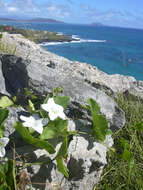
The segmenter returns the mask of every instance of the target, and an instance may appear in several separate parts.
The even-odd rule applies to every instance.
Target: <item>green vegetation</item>
[[[44,101],[43,100],[41,104],[41,99],[31,93],[26,88],[25,91],[26,95],[29,97],[27,103],[26,107],[29,112],[30,116],[28,117],[20,114],[20,118],[23,122],[17,121],[14,126],[21,136],[22,136],[23,140],[36,147],[41,149],[45,149],[49,154],[56,154],[52,160],[50,158],[47,162],[35,163],[27,163],[26,160],[20,162],[22,166],[27,165],[33,165],[37,164],[39,165],[44,164],[48,164],[54,161],[58,162],[57,163],[57,169],[62,173],[65,178],[69,178],[69,170],[66,165],[68,154],[68,148],[69,142],[72,136],[77,135],[83,132],[77,131],[68,131],[68,119],[64,113],[64,109],[66,109],[70,102],[70,98],[67,96],[57,96],[57,92],[58,93],[64,90],[58,87],[54,89],[53,94],[48,94]],[[105,138],[108,133],[108,123],[105,117],[100,114],[100,108],[96,101],[92,99],[88,99],[88,104],[87,109],[92,113],[93,123],[93,129],[91,133],[88,133],[88,135],[92,135],[97,141],[104,142]],[[18,169],[17,161],[14,154],[13,159],[6,162],[1,162],[0,167],[0,189],[5,190],[5,189],[14,190],[18,190],[18,184],[21,182],[16,181],[17,177]],[[5,120],[7,119],[9,111],[7,108],[11,106],[19,106],[17,102],[17,98],[15,97],[11,100],[6,96],[0,97],[0,157],[5,157],[5,148],[8,143],[11,139],[4,137],[5,125]],[[51,139],[54,141],[58,139],[61,143],[60,147],[57,153],[56,152],[55,146]]]
[[[108,154],[108,163],[101,178],[100,183],[94,187],[94,190],[143,190],[143,123],[143,107],[142,100],[136,99],[128,98],[122,95],[119,95],[117,102],[120,107],[125,111],[126,117],[126,123],[124,127],[112,135],[115,141],[115,144]],[[50,120],[46,126],[44,126],[43,134],[38,135],[35,130],[34,134],[30,128],[25,128],[22,123],[18,122],[15,125],[16,130],[22,135],[23,139],[37,147],[47,150],[50,154],[55,152],[55,147],[47,141],[50,139],[60,138],[62,143],[60,148],[57,154],[54,159],[49,162],[56,160],[58,169],[64,176],[68,178],[68,169],[64,163],[67,158],[68,150],[68,141],[71,135],[78,135],[79,131],[68,132],[67,129],[68,121],[58,118],[54,120]],[[104,141],[105,135],[109,133],[107,129],[107,122],[104,117],[99,114],[100,108],[98,104],[92,99],[89,99],[87,109],[91,111],[93,119],[93,129],[92,134],[95,139],[100,141]],[[15,178],[17,169],[14,160],[10,160],[3,165],[1,165],[0,169],[1,183],[6,186],[13,189],[17,186]],[[41,100],[37,100],[39,98],[32,94],[26,89],[26,95],[30,98],[28,102],[27,109],[31,114],[31,117],[35,113],[39,114],[41,118],[45,118],[48,114],[42,109],[37,110],[35,107],[37,107],[37,102],[41,105]],[[0,129],[1,138],[3,138],[4,130],[4,122],[8,115],[7,107],[13,105],[12,101],[5,97],[0,98],[0,122],[1,126]],[[53,98],[56,103],[66,109],[66,108],[69,103],[69,97],[59,97],[56,95],[58,91],[62,91],[60,88],[56,88],[53,92]],[[11,172],[11,182],[5,177],[7,172]],[[43,103],[45,104],[51,99],[51,95],[48,95]],[[49,160],[48,162],[43,164],[48,164]],[[14,97],[14,102],[16,102]],[[50,114],[48,118],[50,119]]]
[[[108,154],[108,163],[104,170],[100,183],[93,190],[143,190],[143,104],[142,100],[132,98],[121,95],[120,94],[117,100],[116,100],[119,106],[125,111],[126,117],[126,123],[124,127],[112,135],[114,139],[115,144]],[[23,137],[27,141],[31,144],[47,150],[48,152],[53,153],[54,149],[53,145],[50,145],[47,140],[59,135],[60,139],[62,136],[62,144],[60,149],[55,158],[57,162],[57,166],[59,171],[66,177],[68,177],[68,168],[63,164],[67,157],[68,139],[70,135],[78,135],[77,131],[70,133],[67,130],[67,121],[65,120],[57,119],[57,120],[49,122],[48,126],[45,126],[43,135],[38,136],[41,138],[34,137],[32,136],[31,131],[24,127],[20,122],[16,123],[15,127]],[[107,122],[103,116],[99,115],[100,108],[94,100],[90,99],[88,101],[89,106],[84,108],[82,105],[82,109],[90,109],[92,114],[93,120],[93,130],[92,134],[96,139],[103,141],[105,136],[108,132],[107,127]],[[17,167],[15,164],[15,160],[8,160],[4,165],[0,165],[0,189],[17,189],[16,174]],[[3,138],[4,132],[4,122],[8,115],[8,111],[6,108],[14,104],[13,102],[6,97],[2,97],[0,100],[0,138]],[[31,97],[30,98],[28,107],[28,110],[32,115],[35,111],[35,107],[40,107],[36,105],[39,101],[36,96],[32,94],[26,89],[27,96]],[[66,108],[69,102],[69,98],[64,96],[64,99],[59,98],[55,95],[57,91],[63,91],[59,88],[53,91],[53,96],[56,103]],[[0,51],[11,53],[15,50],[6,45],[1,42],[2,35],[0,35]],[[30,39],[30,38],[37,39],[34,35],[33,30],[28,30],[29,34],[28,35],[27,30],[19,29],[24,33],[23,35]],[[46,114],[41,108],[40,111],[36,110],[36,112],[44,118]],[[48,95],[44,103],[46,103],[50,97]],[[10,33],[15,32],[12,28]],[[13,100],[14,102],[17,100]],[[103,126],[99,128],[99,126]]]
[[[28,39],[35,42],[35,43],[50,42],[57,42],[72,41],[72,38],[68,36],[62,35],[58,35],[57,33],[48,31],[43,31],[28,29],[20,29],[5,25],[1,25],[3,26],[0,26],[0,32],[7,32],[11,34],[20,34],[27,38]]]
[[[132,98],[128,99],[124,96],[123,95],[119,95],[117,102],[120,107],[125,111],[126,117],[126,123],[124,127],[120,130],[113,134],[113,137],[115,141],[114,149],[109,152],[108,157],[108,163],[106,167],[102,176],[101,181],[94,189],[95,190],[143,190],[143,106],[142,101],[138,99],[134,100]]]
[[[0,35],[0,52],[3,53],[11,54],[15,55],[16,53],[16,47],[13,45],[8,44],[8,43],[3,41],[2,39],[3,35],[1,33]]]

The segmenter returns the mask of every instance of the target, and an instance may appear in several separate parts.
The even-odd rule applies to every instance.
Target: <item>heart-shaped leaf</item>
[[[55,153],[55,148],[54,150],[53,144],[52,146],[49,142],[41,140],[37,138],[34,138],[24,126],[23,128],[23,125],[19,122],[18,121],[15,125],[16,130],[20,133],[24,140],[33,145],[39,148],[44,149],[50,153],[51,154]]]
[[[40,137],[42,139],[50,139],[59,137],[66,136],[64,135],[68,133],[66,133],[67,131],[68,122],[67,120],[63,120],[59,118],[55,119],[57,120],[51,121],[50,121],[46,127],[45,126],[43,132]]]

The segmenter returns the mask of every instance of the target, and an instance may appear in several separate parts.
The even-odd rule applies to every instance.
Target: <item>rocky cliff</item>
[[[109,128],[113,131],[117,130],[125,124],[125,114],[118,106],[114,100],[110,96],[116,97],[117,93],[123,92],[127,92],[127,91],[135,96],[143,96],[143,81],[137,81],[132,77],[127,77],[119,75],[108,75],[94,67],[85,63],[80,63],[76,61],[72,61],[56,55],[45,50],[41,47],[19,35],[12,35],[5,33],[3,35],[3,42],[16,47],[16,56],[14,55],[1,54],[0,59],[0,93],[11,96],[15,95],[24,88],[28,88],[41,95],[51,93],[56,86],[60,86],[64,89],[63,94],[71,97],[71,103],[66,112],[66,114],[69,118],[69,130],[76,129],[84,132],[89,130],[89,118],[90,116],[88,112],[82,112],[79,104],[86,104],[87,98],[92,98],[97,101],[101,108],[101,113],[106,117],[109,122]],[[106,157],[106,153],[113,144],[113,140],[109,134],[104,143],[94,142],[92,138],[78,135],[71,140],[69,147],[68,167],[71,171],[69,180],[63,178],[63,177],[56,169],[54,165],[42,166],[33,166],[27,170],[31,179],[40,183],[44,183],[47,184],[39,189],[54,190],[56,189],[71,190],[92,190],[94,185],[99,181],[103,169],[107,162]],[[28,151],[31,160],[36,159],[39,161],[41,159],[48,159],[49,155],[43,150],[36,150],[29,146],[20,143],[16,148],[20,156]],[[24,111],[23,108],[10,108],[10,113],[7,122],[7,130],[5,133],[6,136],[12,135],[14,131],[13,125],[15,121],[19,119],[19,112]],[[74,117],[77,111],[81,114],[77,121],[70,121],[70,118]],[[38,189],[36,185],[32,188]]]
[[[26,60],[45,66],[46,66],[53,69],[53,71],[57,71],[62,74],[65,75],[66,73],[70,73],[73,77],[76,76],[85,81],[83,82],[89,84],[93,87],[105,89],[106,92],[115,93],[122,93],[127,91],[134,95],[138,96],[143,97],[143,81],[137,81],[134,77],[128,76],[118,75],[120,74],[109,75],[101,71],[96,67],[85,63],[81,63],[76,61],[71,61],[63,57],[61,57],[45,50],[41,47],[33,42],[30,41],[26,39],[21,35],[17,34],[12,34],[4,33],[3,36],[3,42],[6,43],[10,44],[16,48],[16,53],[19,57],[20,56]]]

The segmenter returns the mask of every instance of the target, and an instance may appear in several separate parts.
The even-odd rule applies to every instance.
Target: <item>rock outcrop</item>
[[[11,35],[7,33],[3,33],[3,42],[8,44],[12,47],[16,48],[16,53],[17,55],[22,57],[25,59],[38,64],[53,68],[63,74],[67,71],[71,72],[72,76],[75,77],[81,78],[87,83],[96,88],[97,88],[101,89],[105,91],[105,93],[111,94],[122,93],[127,91],[132,94],[136,96],[141,96],[139,97],[143,98],[143,81],[136,81],[134,77],[129,76],[125,76],[117,74],[113,75],[109,75],[99,70],[97,67],[89,65],[85,63],[81,63],[76,61],[71,61],[65,58],[56,55],[45,50],[41,47],[33,42],[30,41],[26,39],[21,35],[16,34]]]
[[[115,96],[119,92],[124,92],[128,90],[131,93],[140,95],[142,98],[143,86],[143,81],[137,81],[132,77],[127,77],[119,75],[109,75],[88,64],[70,61],[62,57],[60,57],[45,50],[38,45],[26,39],[20,35],[10,35],[4,32],[3,36],[3,40],[12,45],[13,43],[16,47],[16,52],[19,56],[3,54],[0,57],[1,64],[0,71],[0,94],[15,95],[24,88],[28,88],[31,89],[40,95],[51,93],[55,87],[59,86],[64,89],[63,94],[71,97],[71,103],[66,112],[69,117],[73,117],[77,109],[80,114],[77,121],[72,122],[69,118],[69,130],[79,130],[84,132],[90,130],[91,125],[89,112],[82,111],[79,105],[82,104],[86,104],[87,98],[93,98],[98,102],[101,108],[101,112],[108,119],[111,130],[117,130],[125,124],[125,114],[118,106],[108,94]],[[51,163],[46,166],[31,166],[27,171],[32,181],[40,183],[45,183],[48,184],[39,189],[52,190],[58,189],[69,190],[92,190],[94,185],[99,181],[102,171],[107,162],[106,159],[106,154],[108,150],[113,144],[112,136],[107,136],[104,145],[98,142],[94,142],[92,138],[85,135],[79,135],[71,140],[69,147],[69,153],[67,165],[70,170],[70,177],[68,180],[63,178],[63,176],[55,169],[55,163]],[[29,162],[35,160],[39,161],[43,160],[47,160],[52,157],[43,150],[37,150],[31,146],[25,144],[21,144],[20,147],[16,147],[19,155],[23,155],[28,151]],[[10,114],[7,122],[7,126],[5,134],[6,136],[13,135],[14,129],[8,129],[13,127],[13,122],[19,119],[19,113],[24,110],[21,108],[10,108]],[[37,184],[32,187],[38,189]],[[59,145],[58,143],[56,149],[58,150]]]
[[[21,58],[11,55],[2,55],[1,59],[2,63],[2,70],[4,78],[6,82],[6,88],[9,93],[15,95],[17,91],[24,88],[28,88],[32,89],[42,95],[45,94],[51,93],[55,87],[59,86],[64,89],[63,95],[70,96],[72,104],[70,105],[72,112],[68,114],[74,114],[74,110],[78,109],[80,113],[79,104],[85,104],[88,98],[93,98],[99,103],[101,107],[101,111],[106,117],[109,120],[111,129],[117,130],[124,125],[125,121],[124,114],[122,111],[112,99],[103,92],[101,90],[97,89],[84,81],[84,79],[74,74],[74,70],[68,69],[64,70],[54,69],[46,65],[43,65],[33,61],[29,63]],[[87,114],[82,113],[83,117],[87,119]]]
[[[104,167],[107,163],[106,156],[108,150],[113,144],[113,140],[109,134],[104,141],[104,145],[100,143],[94,141],[94,139],[86,135],[80,136],[74,136],[72,140],[69,145],[68,151],[68,155],[67,164],[70,173],[69,179],[64,178],[62,174],[57,170],[56,166],[56,162],[50,162],[56,155],[51,155],[44,150],[38,149],[30,145],[24,144],[22,140],[19,135],[15,133],[13,137],[17,138],[18,142],[19,142],[16,146],[16,151],[19,157],[26,157],[27,161],[31,163],[39,162],[46,162],[49,164],[41,165],[33,164],[33,165],[25,167],[26,172],[30,179],[27,188],[32,184],[32,189],[39,190],[37,189],[44,190],[60,190],[58,189],[67,190],[93,190],[94,185],[98,183]],[[78,128],[82,131],[87,131],[89,130],[85,124],[81,125],[80,121],[74,121],[69,120],[69,125],[68,127],[70,131],[72,131]],[[13,152],[8,151],[7,155],[8,159],[13,157]],[[57,152],[61,144],[59,142],[56,146],[56,152]],[[17,115],[15,114],[15,122],[18,118]],[[16,111],[11,109],[9,114],[12,114],[12,111]],[[20,109],[16,110],[20,113]],[[10,117],[7,119],[10,120]]]

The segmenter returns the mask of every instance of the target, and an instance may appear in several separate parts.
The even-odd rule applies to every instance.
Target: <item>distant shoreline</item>
[[[0,32],[8,32],[10,34],[20,34],[24,36],[26,38],[32,41],[33,41],[38,44],[43,43],[49,43],[51,42],[57,43],[68,42],[77,41],[81,40],[79,39],[62,34],[55,32],[53,32],[45,30],[44,31],[29,29],[21,29],[4,24],[2,25],[0,25]]]
[[[46,22],[53,23],[57,23],[61,24],[64,23],[64,22],[53,19],[46,18],[42,18],[28,19],[16,19],[4,18],[0,18],[0,21],[5,22],[9,21],[14,22],[36,22],[34,23],[39,22]]]

